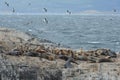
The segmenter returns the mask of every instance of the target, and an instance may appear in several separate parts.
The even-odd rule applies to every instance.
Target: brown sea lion
[[[60,55],[61,54],[59,49],[52,49],[52,53],[58,55]]]
[[[62,55],[73,56],[71,55],[75,53],[71,50],[69,49],[68,49],[61,49],[60,51]]]
[[[35,51],[41,53],[46,53],[46,51],[41,49]]]
[[[68,54],[67,50],[63,49],[60,50],[60,51],[62,55],[68,55]]]
[[[35,52],[42,53],[46,53],[45,49],[40,47],[39,45],[35,50]]]
[[[49,60],[53,61],[54,59],[55,61],[55,56],[51,55],[48,55],[46,58]]]

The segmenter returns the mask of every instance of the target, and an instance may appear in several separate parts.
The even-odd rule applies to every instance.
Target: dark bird
[[[44,21],[47,25],[48,23],[48,22],[47,18],[44,18]]]
[[[9,3],[5,2],[5,3],[9,8]]]
[[[15,10],[14,7],[12,11],[14,14]]]
[[[47,9],[45,8],[43,8],[46,13],[47,11]]]

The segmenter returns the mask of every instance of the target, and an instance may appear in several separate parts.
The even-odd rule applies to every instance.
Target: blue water
[[[0,26],[3,27],[14,28],[21,31],[28,32],[36,36],[36,37],[50,40],[56,43],[60,43],[71,47],[72,48],[76,49],[83,48],[89,50],[87,49],[105,48],[109,48],[116,51],[120,51],[120,15],[1,15],[0,18]],[[47,25],[44,21],[44,18],[47,18],[48,22],[48,24]]]

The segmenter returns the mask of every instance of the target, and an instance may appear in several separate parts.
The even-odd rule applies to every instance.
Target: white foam
[[[102,42],[98,42],[94,41],[95,42],[89,42],[87,43],[98,44]]]

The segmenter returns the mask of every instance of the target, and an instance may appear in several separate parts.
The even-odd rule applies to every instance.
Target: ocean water
[[[15,28],[15,29],[30,33],[39,38],[47,39],[52,41],[53,42],[63,44],[69,46],[74,49],[77,49],[82,48],[87,50],[90,49],[105,48],[109,48],[115,51],[120,51],[120,15],[0,15],[0,27],[2,27]],[[45,17],[48,21],[48,23],[47,24],[44,20]]]

